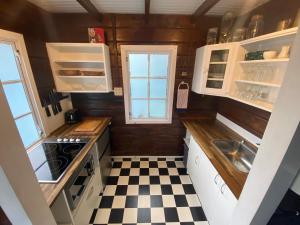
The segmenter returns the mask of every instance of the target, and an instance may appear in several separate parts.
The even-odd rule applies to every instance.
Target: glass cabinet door
[[[226,70],[228,59],[229,53],[229,49],[226,49],[222,50],[212,50],[211,52],[208,70],[208,74],[206,84],[206,88],[218,89],[222,89],[223,87]]]

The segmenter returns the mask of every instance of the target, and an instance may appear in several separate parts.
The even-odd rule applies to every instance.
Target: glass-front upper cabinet
[[[193,80],[192,91],[200,94],[204,94],[221,96],[225,95],[228,88],[228,84],[230,81],[230,70],[232,66],[234,60],[237,44],[235,43],[227,43],[225,44],[208,45],[197,49]]]

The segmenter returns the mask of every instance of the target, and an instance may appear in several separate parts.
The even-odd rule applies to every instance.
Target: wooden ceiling
[[[237,14],[243,14],[262,4],[263,4],[270,0],[88,0],[99,12],[104,13],[136,14],[144,14],[149,12],[149,14],[165,14],[188,15],[197,15],[206,14],[214,16],[220,16],[228,11],[232,11]],[[87,9],[78,3],[84,0],[27,0],[49,12],[56,13],[87,13]]]

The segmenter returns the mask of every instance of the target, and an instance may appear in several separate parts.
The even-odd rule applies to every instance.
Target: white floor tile
[[[122,164],[122,168],[130,168],[131,166],[131,161],[123,161]]]
[[[173,195],[164,195],[162,196],[163,202],[163,207],[176,207],[176,203]]]
[[[180,178],[182,184],[192,184],[191,180],[189,176],[190,175],[181,175]]]
[[[189,206],[194,207],[201,206],[201,204],[197,195],[198,194],[192,194],[190,195],[186,195],[186,198]]]
[[[162,176],[158,177],[160,178],[160,184],[171,184],[170,177],[168,176]]]
[[[193,218],[189,207],[180,207],[176,209],[178,210],[177,211],[180,223],[181,222],[192,222],[193,220]]]
[[[136,224],[137,222],[137,217],[138,209],[136,208],[125,208],[123,218],[123,223],[132,223]]]
[[[120,174],[120,170],[122,169],[118,168],[112,168],[110,174],[110,176],[119,176]]]
[[[106,185],[105,189],[103,193],[103,196],[114,196],[115,194],[116,189],[116,185]]]
[[[180,195],[185,194],[183,187],[181,184],[173,184],[172,186],[173,194],[176,195]]]
[[[94,224],[106,224],[108,223],[111,210],[112,209],[99,209],[97,212],[94,222]]]
[[[131,168],[130,171],[130,176],[139,176],[139,169],[137,168]]]
[[[164,223],[165,221],[165,219],[164,208],[151,208],[151,222],[154,223]]]
[[[168,168],[169,175],[178,175],[178,171],[177,168]]]
[[[138,197],[138,208],[150,208],[151,206],[151,204],[150,195],[141,195],[139,196]]]
[[[140,164],[140,168],[149,168],[149,162],[147,161],[141,161]]]
[[[120,176],[118,180],[118,185],[128,185],[129,180],[129,176]]]
[[[139,185],[128,185],[127,190],[127,195],[132,196],[134,195],[135,196],[139,194]]]
[[[161,185],[151,185],[150,188],[150,194],[153,195],[161,195],[162,194],[161,189]]]
[[[150,176],[158,176],[159,175],[159,171],[158,168],[149,168],[149,172]]]
[[[125,208],[126,198],[126,196],[115,196],[113,201],[112,208]]]
[[[140,176],[139,179],[139,184],[142,185],[149,185],[150,183],[150,181],[149,176]]]

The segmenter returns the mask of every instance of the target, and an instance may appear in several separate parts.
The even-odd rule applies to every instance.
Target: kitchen
[[[29,1],[13,0],[0,3],[0,71],[1,86],[0,97],[1,113],[0,176],[1,180],[0,203],[0,224],[189,224],[239,224],[298,224],[300,184],[299,173],[299,104],[296,104],[299,91],[298,60],[300,47],[298,30],[300,2],[296,0],[243,1],[237,0],[140,1],[136,0],[117,1],[97,0]],[[236,148],[238,158],[231,156]],[[27,118],[27,124],[20,123],[22,119]]]

